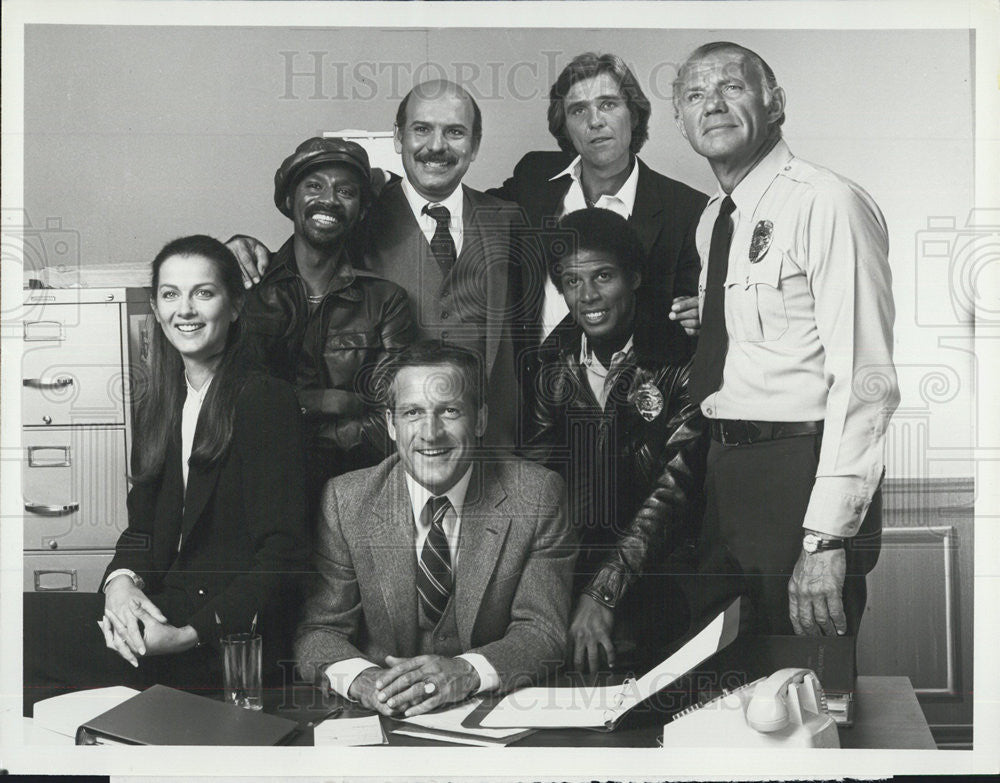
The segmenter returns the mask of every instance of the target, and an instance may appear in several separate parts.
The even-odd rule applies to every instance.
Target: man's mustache
[[[455,155],[447,153],[422,153],[415,156],[416,160],[421,163],[439,163],[454,164],[458,162],[458,158]]]

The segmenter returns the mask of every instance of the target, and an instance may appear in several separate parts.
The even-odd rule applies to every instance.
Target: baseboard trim
[[[930,724],[929,727],[933,738],[938,748],[942,750],[973,750],[973,724]]]

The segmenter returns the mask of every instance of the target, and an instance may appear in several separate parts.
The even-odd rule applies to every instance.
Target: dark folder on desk
[[[80,726],[76,735],[76,745],[111,744],[140,745],[160,745],[265,746],[283,744],[298,730],[298,722],[256,711],[248,710],[219,701],[160,685],[155,685]]]

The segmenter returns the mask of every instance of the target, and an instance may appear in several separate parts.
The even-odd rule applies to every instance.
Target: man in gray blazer
[[[388,359],[379,378],[387,398],[386,424],[398,451],[378,466],[336,477],[325,486],[316,557],[318,575],[296,635],[295,652],[302,676],[385,715],[416,715],[484,691],[507,691],[539,679],[563,659],[576,543],[563,513],[564,482],[553,472],[522,460],[486,461],[476,449],[486,427],[481,358],[475,352],[437,342],[421,342]]]

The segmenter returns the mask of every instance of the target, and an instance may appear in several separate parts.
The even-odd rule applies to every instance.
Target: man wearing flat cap
[[[274,202],[278,209],[294,223],[294,233],[272,256],[261,283],[248,293],[244,315],[251,337],[269,371],[295,385],[306,420],[310,498],[316,499],[326,478],[380,462],[390,448],[385,427],[371,392],[371,372],[380,359],[412,342],[416,333],[404,289],[373,273],[356,268],[348,252],[348,237],[371,201],[371,169],[365,149],[344,139],[313,137],[300,144],[275,172]]]

